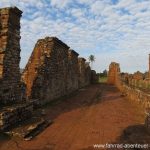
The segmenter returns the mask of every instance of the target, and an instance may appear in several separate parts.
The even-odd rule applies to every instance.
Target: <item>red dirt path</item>
[[[40,134],[37,137],[30,141],[20,141],[17,139],[13,139],[6,142],[0,145],[0,150],[87,150],[94,149],[93,144],[117,143],[122,142],[120,139],[123,134],[125,129],[131,128],[137,125],[137,130],[143,130],[143,127],[140,126],[144,119],[143,115],[136,106],[126,99],[122,97],[120,92],[114,87],[109,85],[101,84],[103,85],[98,84],[96,85],[91,85],[91,86],[81,90],[75,95],[55,105],[47,107],[47,118],[55,120],[53,124],[47,128]]]

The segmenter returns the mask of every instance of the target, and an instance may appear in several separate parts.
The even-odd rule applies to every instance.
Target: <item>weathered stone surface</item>
[[[116,84],[117,78],[118,80],[118,75],[120,75],[120,68],[118,63],[112,62],[109,67],[108,78],[107,83],[110,84]]]
[[[140,72],[138,71],[133,74],[133,79],[139,80],[143,80],[144,79],[144,75]]]
[[[33,106],[31,103],[26,103],[24,104],[18,104],[13,106],[5,107],[2,109],[1,108],[0,115],[0,130],[6,130],[19,123],[23,121],[24,121],[32,116]]]
[[[150,108],[150,93],[147,91],[150,91],[145,89],[149,89],[149,81],[143,80],[140,79],[141,75],[141,72],[139,78],[139,72],[138,75],[126,74],[122,74],[121,76],[120,71],[119,64],[115,63],[111,63],[108,78],[108,83],[110,83],[116,85],[119,90],[126,96],[131,100],[138,102],[139,104],[143,106],[144,109]],[[144,88],[145,90],[142,89]]]
[[[92,79],[92,73],[91,69],[89,65],[89,62],[86,62],[85,65],[85,84],[86,86],[92,83],[92,81],[94,82],[95,81],[93,77],[93,80]]]
[[[0,9],[0,104],[3,104],[0,110],[0,130],[4,130],[11,127],[17,123],[25,120],[32,116],[33,105],[35,107],[40,104],[43,104],[60,97],[65,96],[91,83],[91,70],[88,63],[85,63],[85,58],[78,59],[78,55],[75,51],[70,49],[67,45],[55,37],[46,37],[45,39],[41,39],[37,42],[30,58],[23,72],[21,77],[19,65],[20,59],[20,19],[22,12],[18,8],[14,7]],[[30,100],[30,103],[26,103],[26,100]],[[12,103],[14,104],[12,107]]]
[[[85,86],[86,81],[85,80],[86,68],[85,63],[86,59],[82,58],[78,58],[79,74],[79,88],[81,88]]]
[[[67,92],[67,83],[68,63],[68,51],[69,47],[64,43],[58,39],[54,37],[45,37],[47,38],[38,41],[31,56],[27,65],[23,73],[23,74],[22,78],[25,83],[27,87],[27,95],[34,99],[40,99],[42,103],[45,103],[52,100],[65,95]]]
[[[70,93],[77,90],[79,86],[78,81],[79,72],[78,67],[78,56],[79,54],[73,50],[69,50],[68,53],[68,67],[67,82],[67,92]]]
[[[19,101],[21,99],[20,97],[21,93],[20,88],[20,76],[21,78],[19,66],[20,58],[20,18],[22,13],[18,8],[14,7],[9,7],[11,8],[6,8],[0,9],[0,103],[6,104],[11,102],[12,103]]]
[[[26,93],[29,98],[34,99],[39,99],[42,104],[46,103],[50,101],[69,94],[81,87],[83,87],[89,84],[90,84],[91,77],[90,74],[91,74],[89,65],[85,65],[85,59],[83,58],[78,59],[78,54],[74,50],[70,50],[68,46],[57,38],[55,37],[47,37],[44,39],[40,39],[37,43],[22,75],[22,80],[26,85]]]

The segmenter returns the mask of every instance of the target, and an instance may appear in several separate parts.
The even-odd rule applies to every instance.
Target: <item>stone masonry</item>
[[[6,130],[19,123],[26,120],[32,116],[33,106],[33,102],[37,101],[44,104],[53,100],[69,94],[91,83],[91,70],[88,63],[86,63],[84,58],[78,58],[79,54],[72,50],[64,43],[55,37],[47,37],[43,39],[38,40],[33,51],[29,60],[21,76],[19,69],[20,57],[20,20],[22,13],[18,8],[14,7],[9,7],[7,8],[0,9],[0,73],[0,107],[2,103],[2,107],[0,109],[0,130]]]
[[[85,75],[86,71],[84,70],[86,70],[86,66],[85,63],[86,59],[82,58],[78,58],[79,72],[79,88],[81,88],[85,86],[86,84],[84,83],[86,83],[85,79]]]
[[[67,77],[68,75],[67,84],[67,89],[68,93],[72,93],[72,92],[77,90],[79,86],[78,83],[78,78],[79,74],[78,67],[78,56],[79,54],[73,50],[69,50],[68,53],[68,72]]]
[[[5,130],[7,130],[19,123],[31,117],[32,113],[33,107],[31,103],[27,103],[22,101],[23,100],[22,89],[23,85],[21,82],[21,77],[19,65],[20,61],[20,18],[22,14],[22,13],[18,8],[14,7],[9,7],[11,8],[6,8],[0,9],[0,104],[2,104],[0,108],[0,131]]]
[[[118,79],[118,75],[120,74],[120,68],[118,63],[112,62],[109,67],[108,78],[107,83],[110,84],[116,84],[116,80]]]
[[[0,9],[0,103],[6,104],[7,103],[13,103],[19,101],[20,99],[21,92],[20,91],[20,76],[21,78],[19,66],[20,60],[20,19],[22,12],[18,8],[14,7],[9,7],[11,8],[6,8]]]
[[[89,67],[90,66],[86,66],[84,58],[79,58],[78,60],[78,53],[77,53],[73,50],[69,49],[69,47],[64,43],[57,38],[55,37],[47,37],[44,39],[38,40],[38,41],[28,62],[22,75],[22,80],[26,85],[26,93],[29,98],[34,99],[39,99],[41,104],[43,104],[60,97],[65,96],[75,91],[79,88],[84,86],[90,84],[90,77],[91,71]]]
[[[108,79],[108,83],[111,84],[115,85],[122,93],[125,96],[129,99],[138,103],[143,107],[143,109],[147,114],[147,116],[145,120],[145,126],[148,132],[150,133],[150,96],[149,92],[143,91],[137,87],[140,87],[137,85],[137,81],[139,85],[140,82],[142,77],[142,74],[138,72],[133,75],[125,74],[121,74],[120,71],[119,64],[117,63],[111,63],[109,69]],[[145,81],[146,83],[149,81]],[[134,80],[134,84],[133,82]]]

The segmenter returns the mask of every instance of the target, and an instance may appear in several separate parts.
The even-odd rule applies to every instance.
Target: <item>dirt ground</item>
[[[93,144],[119,143],[137,143],[135,142],[144,143],[150,143],[150,137],[145,130],[143,123],[144,121],[144,116],[139,107],[135,104],[123,97],[119,91],[113,86],[105,84],[99,84],[95,85],[92,85],[86,88],[82,89],[73,96],[57,103],[57,104],[46,107],[47,119],[51,119],[55,122],[47,128],[40,134],[31,141],[24,141],[16,138],[7,140],[0,141],[0,150],[90,150],[94,149]],[[98,149],[103,149],[102,147]]]

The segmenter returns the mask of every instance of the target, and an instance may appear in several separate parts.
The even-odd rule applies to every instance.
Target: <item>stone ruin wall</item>
[[[0,62],[0,102],[5,104],[19,102],[26,99],[43,99],[43,102],[49,101],[56,98],[63,96],[79,89],[91,83],[91,70],[88,63],[86,63],[84,58],[78,58],[78,54],[74,50],[70,50],[68,46],[64,43],[58,39],[54,37],[46,37],[45,39],[41,39],[37,42],[30,58],[26,66],[22,75],[20,73],[19,62],[20,64],[20,20],[22,13],[18,8],[14,7],[11,7],[0,9]]]
[[[79,88],[80,88],[84,87],[86,82],[85,81],[85,77],[86,71],[85,73],[86,65],[85,66],[86,59],[80,57],[78,60],[79,70]]]
[[[14,7],[10,7],[6,8],[0,9],[0,131],[2,130],[6,130],[19,123],[26,120],[26,119],[30,118],[33,110],[33,105],[30,103],[24,103],[22,100],[22,87],[20,69],[19,67],[20,59],[20,18],[22,13],[18,8]]]
[[[144,112],[146,112],[146,114],[145,125],[148,132],[150,133],[150,93],[148,92],[143,91],[137,88],[137,85],[132,87],[130,82],[134,81],[133,80],[137,82],[138,80],[138,83],[141,79],[141,75],[137,76],[138,75],[130,75],[126,74],[122,75],[121,74],[119,70],[119,64],[115,63],[118,65],[114,65],[112,62],[109,68],[108,80],[108,84],[112,84],[116,86],[122,93],[125,96],[129,99],[136,102],[141,106],[143,107]],[[135,79],[132,79],[133,78]]]
[[[138,80],[140,81],[139,77],[137,75],[135,76],[131,75],[133,76],[127,74],[123,75],[121,75],[120,70],[119,64],[117,63],[111,63],[109,68],[108,79],[108,84],[112,84],[116,86],[120,91],[126,95],[129,99],[139,102],[145,109],[150,108],[150,94],[137,88],[137,86],[132,87],[130,82],[134,80],[136,81]],[[134,77],[137,79],[132,79],[132,77]]]
[[[20,100],[21,93],[20,88],[20,76],[21,78],[19,65],[20,61],[20,18],[22,13],[18,8],[14,7],[11,8],[6,8],[0,9],[0,103],[2,103],[6,104],[11,102],[12,103],[13,103]]]
[[[42,105],[43,104],[44,104],[51,101],[52,100],[65,96],[79,89],[80,88],[90,84],[91,76],[91,70],[88,64],[85,63],[86,60],[83,58],[78,58],[79,54],[72,50],[64,43],[57,38],[55,37],[47,37],[44,39],[42,39],[38,41],[28,62],[22,75],[22,80],[26,85],[26,90],[27,96],[31,99],[38,99]]]
[[[71,50],[68,50],[68,69],[67,73],[68,71],[67,76],[68,76],[67,81],[67,89],[68,93],[72,93],[72,92],[77,90],[79,86],[78,81],[79,72],[78,69],[78,58],[79,54],[73,50],[69,49]]]
[[[43,39],[38,40],[37,44],[36,44],[28,63],[21,77],[19,65],[20,59],[20,20],[22,13],[17,7],[12,7],[6,8],[0,9],[0,73],[0,105],[3,104],[0,108],[0,130],[6,130],[11,127],[21,122],[26,120],[32,116],[33,108],[33,101],[27,101],[27,96],[30,100],[35,99],[39,99],[43,104],[50,101],[55,99],[69,94],[75,91],[81,87],[83,87],[91,83],[91,71],[89,65],[84,62],[80,63],[78,58],[78,54],[74,50],[70,50],[68,46],[64,43],[58,39],[54,37],[47,37]],[[79,67],[81,69],[79,72]]]

